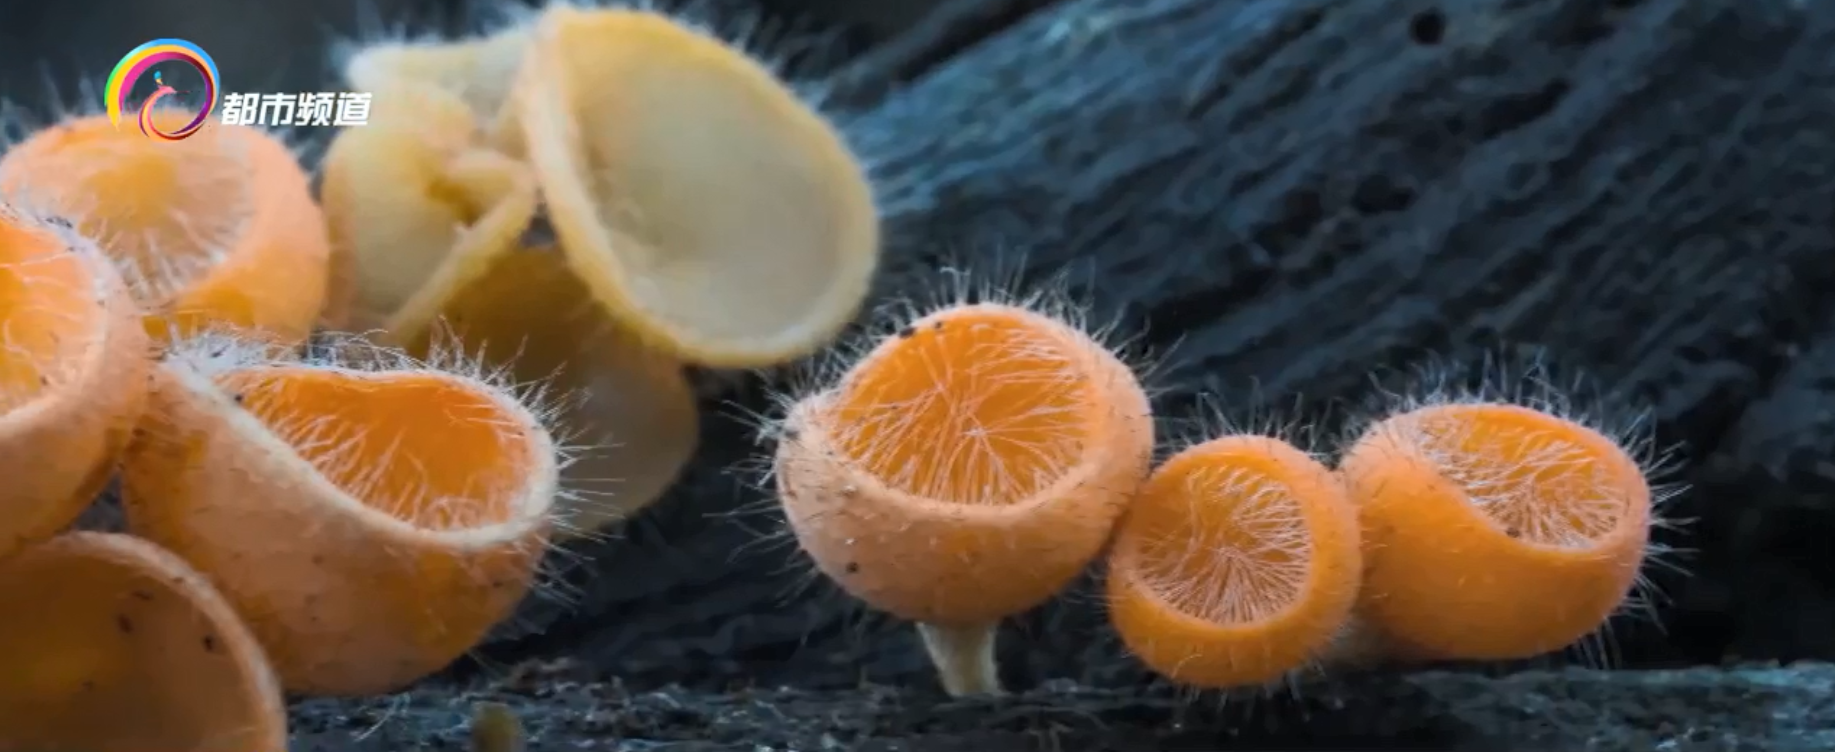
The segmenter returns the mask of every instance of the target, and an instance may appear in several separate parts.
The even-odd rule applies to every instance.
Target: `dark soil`
[[[1471,750],[1475,752],[1575,752],[1579,750],[1813,752],[1835,749],[1835,666],[1817,664],[1778,668],[1701,669],[1669,672],[1534,671],[1497,678],[1455,673],[1360,677],[1297,688],[1278,697],[1242,698],[1179,697],[1164,689],[1129,691],[1085,689],[1066,683],[996,700],[950,700],[934,694],[877,686],[831,691],[756,689],[708,694],[675,688],[633,693],[615,684],[576,683],[549,676],[454,689],[426,688],[389,698],[353,702],[311,701],[297,707],[295,752],[396,752],[409,749],[466,750],[472,704],[486,699],[506,703],[523,718],[530,751],[601,750],[628,752],[1061,752],[1155,752],[1243,750]]]

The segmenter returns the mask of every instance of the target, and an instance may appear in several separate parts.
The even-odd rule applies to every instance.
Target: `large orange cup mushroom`
[[[1331,654],[1356,604],[1362,568],[1357,515],[1333,471],[1287,442],[1268,437],[1237,435],[1208,440],[1172,456],[1154,472],[1120,523],[1108,564],[1109,616],[1127,647],[1151,669],[1179,684],[1207,689],[1268,684]]]
[[[1131,369],[1100,342],[1063,320],[1018,306],[988,303],[948,307],[917,320],[864,355],[837,384],[798,403],[787,416],[774,464],[779,494],[797,541],[825,575],[868,604],[917,623],[948,691],[955,695],[1000,691],[992,654],[999,621],[1043,602],[1061,590],[1099,554],[1127,503],[1149,472],[1154,428],[1147,397]]]
[[[38,220],[8,207],[0,207],[0,480],[0,558],[56,533],[74,521],[107,484],[145,404],[151,356],[139,314],[116,270],[92,243],[64,226]]]
[[[1641,466],[1614,439],[1570,419],[1515,404],[1474,402],[1431,405],[1394,414],[1370,427],[1348,450],[1339,467],[1362,519],[1367,565],[1360,610],[1369,625],[1412,658],[1499,660],[1531,657],[1564,648],[1600,628],[1632,593],[1647,549],[1653,497]]]
[[[551,5],[534,25],[512,103],[511,125],[538,177],[561,249],[592,294],[623,326],[684,362],[715,367],[752,367],[785,363],[823,346],[849,323],[864,300],[879,257],[878,217],[865,173],[834,128],[760,64],[719,41],[653,12]]]
[[[528,592],[545,549],[557,479],[557,448],[539,416],[509,391],[463,373],[428,369],[378,350],[338,364],[247,359],[208,340],[186,344],[156,370],[148,422],[126,457],[123,494],[128,528],[180,554],[209,576],[243,615],[269,653],[287,689],[320,696],[391,692],[450,663],[476,644]]]
[[[150,139],[130,128],[117,128],[103,115],[68,119],[34,134],[0,157],[0,189],[35,211],[66,218],[83,233],[97,239],[122,270],[146,314],[147,331],[160,340],[229,325],[288,344],[302,342],[311,331],[325,301],[330,253],[323,216],[311,195],[309,178],[291,151],[277,137],[247,126],[213,124],[178,142]],[[156,116],[181,118],[171,110]]]
[[[183,750],[189,752],[286,752],[287,718],[280,688],[258,644],[229,605],[203,577],[176,556],[144,540],[117,534],[74,532],[41,543],[0,561],[0,614],[0,645],[8,657],[0,678],[0,752]]]

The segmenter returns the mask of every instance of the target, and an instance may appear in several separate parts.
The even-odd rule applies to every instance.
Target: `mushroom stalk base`
[[[994,651],[998,622],[972,625],[946,625],[919,623],[917,627],[927,652],[937,669],[945,691],[953,697],[1002,694],[1003,690],[1000,685]]]

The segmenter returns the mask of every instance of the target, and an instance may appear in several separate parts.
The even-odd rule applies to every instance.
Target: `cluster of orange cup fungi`
[[[621,451],[584,454],[565,470],[581,501],[564,509],[568,532],[590,532],[653,501],[671,484],[698,441],[697,407],[684,367],[750,368],[783,364],[821,348],[856,316],[878,263],[878,216],[867,176],[836,130],[758,62],[711,36],[653,12],[554,5],[527,22],[486,37],[457,43],[379,45],[352,56],[345,68],[352,87],[374,93],[370,125],[341,133],[326,157],[322,195],[346,285],[335,296],[352,329],[378,328],[412,351],[450,331],[484,361],[579,396],[561,418],[587,442],[616,441]]]
[[[787,399],[772,474],[793,535],[821,573],[866,604],[916,623],[946,691],[956,695],[1001,691],[993,644],[999,622],[1051,599],[1092,563],[1104,562],[1109,619],[1128,649],[1156,674],[1193,689],[1265,687],[1310,668],[1388,663],[1529,658],[1565,648],[1600,629],[1637,589],[1652,520],[1652,496],[1646,473],[1622,443],[1555,410],[1466,395],[1420,396],[1375,420],[1331,462],[1281,438],[1222,430],[1153,465],[1154,420],[1135,372],[1109,348],[1057,308],[1021,302],[944,304],[870,340],[816,389]]]
[[[262,129],[216,123],[179,142],[154,141],[99,116],[66,117],[0,155],[0,593],[0,608],[28,616],[0,626],[9,668],[0,674],[0,750],[285,749],[284,692],[345,696],[393,691],[444,667],[473,646],[532,589],[541,558],[555,540],[591,532],[659,497],[695,448],[698,414],[685,369],[777,365],[824,346],[857,312],[877,262],[877,214],[862,171],[831,127],[756,62],[713,38],[655,13],[553,6],[518,27],[475,41],[369,47],[348,61],[352,86],[374,94],[372,123],[340,132],[326,155],[319,193],[287,144]],[[123,532],[75,529],[111,481],[118,482]],[[560,432],[619,440],[623,447],[590,452],[562,444]],[[551,404],[525,386],[578,398]]]
[[[0,603],[17,615],[0,630],[13,669],[0,676],[0,749],[285,749],[283,692],[350,694],[392,690],[451,663],[503,618],[530,587],[546,542],[561,457],[545,421],[508,388],[463,370],[431,368],[390,351],[345,347],[337,358],[300,352],[315,307],[298,305],[288,316],[264,305],[296,306],[291,296],[236,295],[235,281],[213,282],[231,293],[201,294],[181,282],[167,299],[126,283],[115,247],[81,232],[92,211],[64,204],[69,219],[51,220],[9,205],[0,212],[0,462],[7,481],[0,494],[6,513],[0,540]],[[328,257],[322,227],[295,242],[273,238],[239,239],[226,255],[257,247],[324,276]],[[118,478],[124,532],[71,532],[72,524]],[[120,151],[164,146],[123,133]],[[111,231],[133,233],[133,218],[120,215]],[[155,301],[191,300],[184,309],[161,309]],[[212,280],[218,268],[206,266],[194,279]],[[248,227],[288,226],[263,218]],[[19,167],[0,158],[0,176]],[[317,213],[311,201],[287,209]]]

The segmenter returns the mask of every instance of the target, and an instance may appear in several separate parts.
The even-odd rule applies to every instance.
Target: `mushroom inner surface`
[[[1137,576],[1163,600],[1186,615],[1217,624],[1249,624],[1271,618],[1301,597],[1310,568],[1313,546],[1300,504],[1284,485],[1248,467],[1206,466],[1191,469],[1179,477],[1160,479],[1133,503],[1125,532],[1127,545],[1133,548]]]
[[[506,523],[528,513],[518,505],[526,495],[530,473],[537,472],[533,458],[534,430],[484,393],[451,376],[427,372],[368,372],[297,367],[268,367],[231,372],[220,382],[239,396],[241,404],[339,488],[366,505],[426,530],[456,530]]]
[[[621,244],[619,262],[629,268],[630,291],[647,309],[687,329],[730,340],[777,337],[831,294],[834,273],[858,266],[857,257],[877,249],[847,247],[863,223],[873,222],[870,200],[858,201],[852,192],[865,185],[824,123],[741,55],[678,29],[665,28],[670,22],[631,15],[625,18],[583,18],[562,37],[567,43],[606,52],[569,62],[578,97],[588,191],[598,202],[598,220],[632,240]]]
[[[900,334],[858,366],[841,387],[829,418],[839,451],[890,487],[930,500],[975,505],[1003,505],[1024,502],[1075,467],[1089,442],[1092,386],[1085,354],[1069,352],[1062,339],[1023,312],[984,309],[929,318]]]
[[[1510,406],[1475,405],[1444,408],[1407,423],[1411,441],[1443,475],[1463,490],[1468,501],[1512,537],[1535,543],[1564,548],[1587,548],[1616,527],[1630,511],[1631,500],[1616,465],[1597,455],[1598,447],[1583,434],[1584,429],[1553,417]]]

